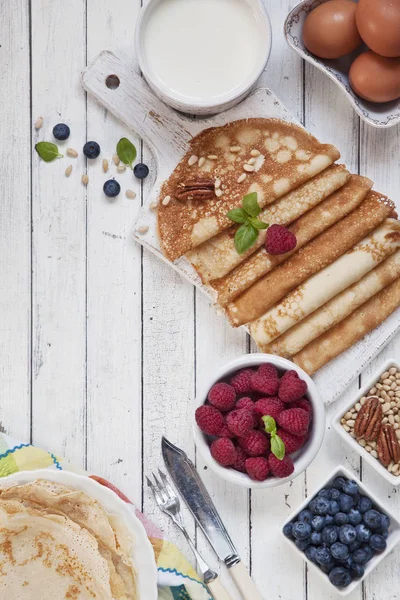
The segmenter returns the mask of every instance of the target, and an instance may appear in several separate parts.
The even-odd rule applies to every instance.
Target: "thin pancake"
[[[356,208],[364,199],[373,184],[371,180],[353,174],[347,184],[311,210],[289,227],[296,237],[298,246],[290,253],[275,256],[268,254],[265,248],[261,248],[225,277],[210,282],[210,285],[218,292],[218,303],[223,307],[278,265],[285,261],[293,254],[321,233],[346,216]]]
[[[288,293],[312,275],[324,268],[345,253],[390,215],[395,205],[386,197],[374,192],[370,192],[362,204],[348,216],[320,235],[306,246],[294,254],[290,259],[260,280],[240,296],[227,306],[227,313],[233,325],[237,326],[255,320],[264,314]]]
[[[340,154],[335,147],[321,143],[300,127],[277,119],[247,119],[229,123],[222,127],[206,129],[191,141],[190,149],[161,189],[158,217],[159,235],[163,252],[168,259],[174,260],[232,225],[227,215],[228,211],[241,205],[243,196],[251,192],[257,192],[260,206],[264,207],[310,179],[325,169],[339,158]],[[162,202],[166,197],[172,198],[167,205]],[[205,159],[199,163],[196,158]],[[238,151],[230,151],[236,147]]]
[[[291,192],[269,206],[260,213],[258,219],[269,224],[276,224],[287,225],[293,222],[345,184],[351,176],[343,165],[333,165],[295,190]],[[190,252],[186,256],[193,265],[204,283],[224,276],[237,266],[243,262],[265,243],[266,235],[266,230],[261,230],[255,243],[248,251],[240,255],[235,248],[234,237],[237,227],[232,227],[209,240]]]
[[[310,375],[314,374],[317,370],[338,356],[373,330],[392,314],[400,305],[400,277],[390,285],[377,294],[341,322],[316,339],[293,357],[293,361]]]
[[[394,219],[387,219],[385,222],[348,252],[332,263],[308,279],[301,285],[291,292],[280,302],[259,319],[250,324],[250,333],[259,348],[263,348],[341,292],[361,279],[364,275],[372,270],[395,251],[400,245],[400,222]]]
[[[372,271],[366,275],[358,282],[334,298],[315,312],[267,346],[261,348],[262,351],[289,358],[298,353],[307,345],[348,316],[373,296],[389,285],[400,276],[400,252],[399,250]]]

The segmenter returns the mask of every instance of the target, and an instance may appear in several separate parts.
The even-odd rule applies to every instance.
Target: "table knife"
[[[162,442],[162,452],[165,465],[176,488],[188,507],[219,559],[224,562],[233,578],[244,600],[263,600],[248,572],[241,560],[232,541],[229,536],[224,526],[212,500],[203,483],[194,465],[184,452],[163,437]]]

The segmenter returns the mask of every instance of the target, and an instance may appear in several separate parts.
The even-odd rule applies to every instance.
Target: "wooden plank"
[[[63,158],[51,164],[43,163],[35,152],[33,159],[33,377],[32,385],[33,419],[32,429],[33,442],[67,458],[78,465],[84,465],[85,452],[86,308],[86,188],[81,184],[80,177],[84,167],[82,156],[75,160]],[[85,11],[85,0],[72,0],[66,3],[31,0],[32,28],[32,108],[34,117],[41,115],[45,118],[44,126],[37,137],[41,140],[53,140],[52,129],[57,122],[67,122],[71,129],[71,137],[67,142],[58,144],[63,154],[67,147],[82,149],[86,127],[84,95],[79,82],[79,74],[85,65],[86,47],[84,34],[86,20]],[[75,168],[68,180],[64,175],[65,167],[73,162]]]
[[[140,184],[129,169],[120,174],[112,160],[118,140],[122,137],[128,137],[140,151],[140,143],[136,135],[89,97],[87,107],[87,138],[99,141],[102,151],[100,158],[88,167],[90,181],[87,191],[88,214],[87,223],[87,393],[87,466],[90,471],[101,474],[119,487],[140,507],[141,500],[141,251],[131,238],[132,225],[140,208]],[[112,3],[89,0],[87,4],[87,57],[89,62],[105,48],[113,50],[126,47],[132,61],[132,31],[141,3],[128,0],[117,0]],[[121,194],[114,200],[107,199],[102,190],[103,182],[113,177],[121,184]],[[103,157],[109,160],[109,171],[104,175],[101,165]],[[128,199],[125,193],[128,188],[138,194],[134,200]]]
[[[31,153],[30,148],[31,137],[30,88],[29,6],[27,0],[16,0],[0,11],[0,68],[3,83],[0,87],[0,104],[2,111],[0,122],[0,160],[2,167],[2,197],[0,205],[0,273],[1,279],[0,316],[0,429],[26,442],[30,436],[30,333],[31,299],[30,293],[31,269],[30,194]]]

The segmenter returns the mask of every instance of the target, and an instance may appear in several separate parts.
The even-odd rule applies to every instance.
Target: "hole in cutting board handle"
[[[120,85],[120,80],[118,76],[114,74],[112,74],[108,76],[105,81],[106,85],[109,89],[113,90],[117,89]]]

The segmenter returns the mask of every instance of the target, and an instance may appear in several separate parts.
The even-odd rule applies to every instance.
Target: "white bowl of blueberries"
[[[335,586],[338,593],[344,596],[352,592],[395,546],[400,540],[400,523],[364,485],[349,471],[343,467],[338,467],[325,482],[320,490],[313,496],[305,501],[294,515],[287,520],[283,527],[283,532],[292,548],[297,552],[331,585]]]

